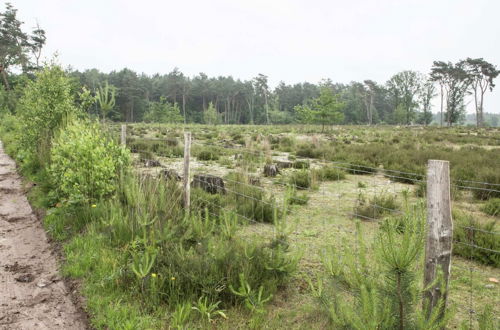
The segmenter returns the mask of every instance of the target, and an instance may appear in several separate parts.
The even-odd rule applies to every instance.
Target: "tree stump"
[[[181,181],[181,177],[180,176],[175,170],[169,169],[163,169],[160,173],[161,176],[167,180]]]
[[[248,181],[250,185],[259,186],[261,185],[260,178],[256,176],[249,176],[248,179]]]
[[[161,167],[161,163],[158,160],[146,159],[144,161],[144,166],[147,167]]]
[[[264,175],[268,177],[274,177],[278,174],[280,173],[278,166],[275,164],[266,164],[264,167]]]
[[[222,194],[226,193],[224,182],[222,178],[215,176],[207,174],[195,174],[192,182],[190,187],[196,188],[200,188],[209,193],[214,194],[218,193]]]

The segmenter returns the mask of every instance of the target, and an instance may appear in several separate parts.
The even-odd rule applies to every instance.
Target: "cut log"
[[[195,174],[192,182],[190,187],[196,188],[200,188],[209,193],[214,194],[218,193],[222,194],[226,193],[224,182],[222,178],[215,176],[207,174]]]
[[[278,174],[280,173],[278,166],[275,164],[266,164],[264,167],[264,175],[268,177],[274,177]]]

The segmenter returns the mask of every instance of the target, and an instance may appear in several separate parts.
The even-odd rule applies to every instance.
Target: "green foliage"
[[[52,139],[57,133],[60,128],[64,126],[66,119],[80,113],[74,102],[74,97],[71,92],[71,82],[62,68],[56,65],[51,65],[46,67],[36,75],[36,80],[28,83],[19,102],[18,109],[18,113],[22,126],[20,140],[21,147],[28,157],[43,164],[47,163]]]
[[[287,201],[289,205],[306,205],[309,201],[310,197],[305,193],[299,194],[296,189],[291,189],[291,191],[287,197]]]
[[[23,22],[19,21],[17,17],[17,10],[8,1],[5,5],[5,11],[0,13],[0,43],[2,46],[0,50],[0,73],[2,76],[2,82],[6,90],[11,89],[7,77],[8,72],[14,68],[20,68],[24,72],[29,72],[38,67],[41,50],[45,43],[46,39],[44,30],[37,26],[34,30],[32,35],[29,35],[21,29]]]
[[[331,88],[324,86],[320,88],[320,93],[319,97],[312,100],[310,105],[298,105],[293,109],[298,113],[299,119],[302,123],[321,124],[323,128],[327,125],[339,124],[345,119],[342,110],[345,104],[339,101],[339,96],[334,94]]]
[[[254,291],[246,280],[243,273],[239,275],[240,281],[240,286],[237,290],[230,286],[231,292],[244,300],[245,307],[252,312],[259,313],[264,313],[265,311],[264,307],[267,302],[272,298],[272,294],[270,294],[266,297],[264,296],[263,291],[264,287],[260,286],[258,291]]]
[[[170,324],[173,329],[187,329],[186,324],[188,321],[190,317],[192,309],[192,307],[191,303],[187,302],[185,303],[178,303],[172,315],[170,320]]]
[[[309,161],[303,160],[297,160],[292,163],[292,167],[296,169],[307,169],[311,166],[310,165]]]
[[[316,284],[309,280],[313,293],[319,300],[329,315],[333,328],[346,329],[439,329],[445,325],[448,319],[446,315],[442,321],[437,318],[439,311],[438,307],[431,317],[426,318],[420,304],[421,293],[419,264],[424,245],[425,230],[424,223],[424,217],[420,210],[402,216],[401,222],[405,223],[405,230],[401,233],[396,226],[390,225],[385,229],[378,232],[373,248],[375,255],[371,257],[365,244],[359,223],[357,223],[357,249],[346,248],[342,252],[331,249],[323,254],[323,263],[328,275],[326,286],[321,278]],[[347,289],[350,293],[348,298],[341,293]]]
[[[383,217],[383,216],[391,214],[391,212],[398,211],[400,208],[400,206],[396,199],[396,196],[390,194],[384,193],[380,193],[375,195],[367,201],[366,197],[362,194],[359,194],[356,204],[354,208],[354,215],[362,219],[369,220],[375,220]]]
[[[316,175],[319,181],[335,181],[342,180],[346,178],[346,174],[343,170],[333,166],[325,166],[320,169],[316,170],[315,171]]]
[[[453,247],[453,253],[462,257],[480,262],[487,265],[491,265],[495,267],[500,267],[500,254],[491,252],[491,250],[496,251],[500,251],[500,241],[496,234],[497,230],[497,223],[495,220],[483,223],[474,218],[472,214],[467,214],[463,212],[454,211],[453,216],[454,222],[453,239],[455,243]]]
[[[191,309],[197,311],[202,320],[209,324],[213,322],[214,317],[218,316],[222,317],[226,319],[225,311],[218,308],[220,301],[215,302],[213,303],[209,302],[207,297],[201,296]]]
[[[95,93],[97,95],[95,96],[100,108],[102,113],[103,122],[115,105],[115,100],[116,88],[112,85],[110,85],[106,80],[104,86],[99,86]]]
[[[493,198],[489,200],[488,200],[481,208],[482,211],[487,214],[493,216],[500,216],[500,198]]]
[[[181,123],[184,119],[178,106],[177,103],[172,104],[166,101],[167,98],[161,97],[159,102],[149,102],[148,110],[144,115],[144,121],[148,122],[161,123]]]
[[[473,196],[479,200],[486,200],[492,198],[500,198],[500,194],[499,189],[491,189],[495,186],[486,185],[479,183],[475,183],[471,186],[477,189],[472,189]],[[484,182],[492,184],[500,184],[500,172],[493,168],[484,167],[486,168],[480,169],[481,170],[476,169],[473,177],[476,181],[480,182]],[[465,185],[468,186],[468,184]]]
[[[210,102],[208,107],[206,111],[205,111],[203,115],[204,123],[210,125],[214,125],[218,124],[219,120],[219,117],[217,111],[212,102]]]
[[[121,170],[125,168],[129,161],[129,156],[126,150],[117,145],[103,134],[97,124],[90,124],[80,121],[75,121],[61,131],[54,141],[51,156],[50,175],[58,198],[69,203],[95,203],[103,198],[111,196],[116,191],[116,180]]]
[[[127,139],[127,145],[133,153],[148,153],[155,154],[159,156],[168,157],[172,158],[183,157],[184,151],[182,146],[178,145],[178,141],[170,139],[161,140],[139,139]]]
[[[300,170],[298,171],[292,172],[288,177],[288,183],[292,186],[297,188],[298,189],[316,189],[318,188],[315,173],[308,170]]]
[[[220,156],[220,151],[217,149],[212,147],[210,148],[205,148],[198,152],[196,156],[198,160],[207,161],[218,160]]]

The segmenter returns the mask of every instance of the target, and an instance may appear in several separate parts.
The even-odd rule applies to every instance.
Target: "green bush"
[[[307,169],[311,166],[310,165],[309,161],[303,160],[297,160],[292,163],[292,167],[296,169]]]
[[[98,125],[86,123],[79,121],[75,121],[69,125],[55,138],[51,154],[50,176],[55,187],[58,198],[71,203],[93,203],[114,193],[116,188],[116,180],[120,171],[129,163],[129,156],[128,152],[103,135]]]
[[[266,192],[262,188],[250,184],[250,177],[240,172],[233,172],[227,175],[227,186],[228,202],[232,204],[236,210],[236,213],[246,218],[259,222],[271,223],[274,222],[276,216],[281,217],[282,211],[278,209],[275,200],[272,196],[267,196]]]
[[[300,157],[311,158],[321,158],[321,154],[318,149],[319,148],[315,148],[313,145],[307,144],[301,144],[303,145],[299,145],[296,151],[296,155]]]
[[[331,166],[325,166],[318,170],[315,170],[315,172],[319,181],[334,181],[341,180],[345,179],[346,175],[345,171],[341,169]]]
[[[214,148],[210,148],[208,149],[204,149],[200,151],[197,155],[198,160],[207,161],[218,160],[220,156],[220,151]]]
[[[354,215],[359,218],[367,220],[373,220],[381,218],[386,215],[388,215],[400,209],[400,206],[396,199],[396,196],[390,194],[384,193],[380,193],[367,200],[363,194],[359,194],[357,202],[354,208]]]
[[[453,239],[455,243],[453,247],[453,253],[467,259],[472,259],[487,265],[491,265],[496,267],[500,267],[500,254],[490,251],[500,251],[500,241],[495,233],[498,231],[496,221],[492,221],[485,223],[479,222],[470,214],[454,211],[453,216],[454,222]]]
[[[56,65],[52,65],[45,68],[37,74],[36,80],[30,81],[24,90],[23,95],[19,101],[17,110],[22,126],[20,138],[20,144],[22,148],[33,160],[43,164],[47,163],[49,159],[50,149],[53,137],[64,124],[68,117],[72,117],[79,113],[79,109],[75,105],[75,100],[72,91],[71,81],[62,68]]]
[[[500,198],[493,198],[489,200],[481,207],[481,210],[485,213],[489,215],[496,216],[500,216]]]
[[[288,197],[287,196],[287,201],[289,205],[306,205],[309,201],[310,198],[306,193],[298,194],[296,190],[294,188]]]
[[[461,186],[471,186],[473,187],[472,191],[473,195],[476,199],[482,200],[486,200],[492,198],[500,198],[500,190],[497,186],[493,186],[485,184],[477,183],[460,183]],[[489,168],[484,168],[477,171],[479,172],[473,181],[483,182],[493,184],[500,184],[500,172],[493,167]]]
[[[316,189],[317,187],[316,181],[315,174],[308,170],[300,170],[291,173],[288,178],[288,183],[292,186],[298,189]]]

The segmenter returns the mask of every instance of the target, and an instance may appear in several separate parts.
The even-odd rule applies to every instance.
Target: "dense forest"
[[[87,110],[92,114],[116,121],[136,122],[140,121],[163,122],[240,124],[281,124],[300,123],[329,124],[430,124],[433,120],[433,112],[438,112],[437,124],[450,126],[465,123],[466,99],[472,99],[476,113],[476,126],[493,125],[494,121],[485,121],[483,113],[483,100],[486,93],[494,88],[494,79],[500,74],[496,67],[481,58],[474,59],[468,58],[455,63],[435,61],[427,75],[411,70],[395,73],[385,84],[369,80],[345,84],[326,79],[316,84],[305,82],[291,85],[281,81],[275,88],[270,88],[267,75],[261,74],[250,80],[235,79],[231,76],[208,77],[204,72],[192,77],[186,75],[176,68],[167,74],[146,75],[127,68],[107,73],[94,69],[82,71],[67,68],[73,80],[73,88],[99,101]],[[22,23],[16,18],[16,10],[8,3],[4,12],[0,14],[0,35],[2,47],[0,51],[0,71],[3,88],[0,89],[0,109],[14,111],[18,92],[27,79],[33,79],[33,72],[39,68],[41,52],[45,42],[45,31],[37,26],[30,35],[22,31]],[[432,99],[439,97],[439,109],[432,109]]]

